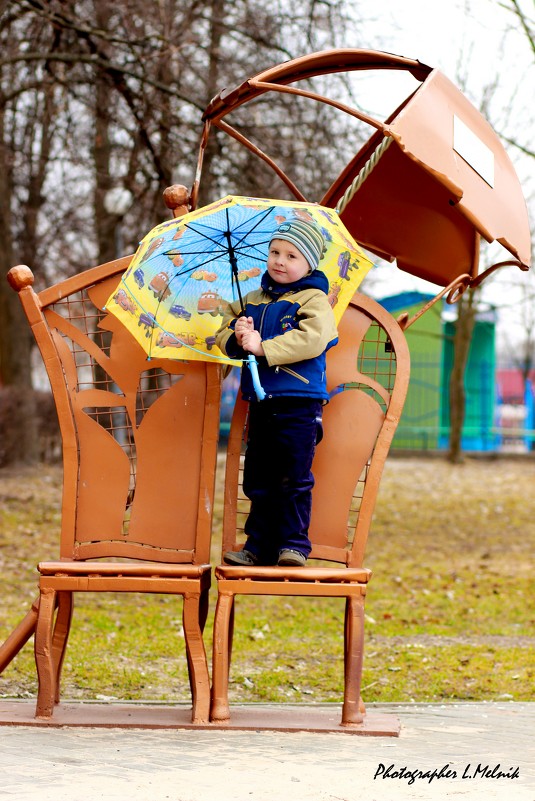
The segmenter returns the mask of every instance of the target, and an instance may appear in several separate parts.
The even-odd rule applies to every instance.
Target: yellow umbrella
[[[179,218],[162,223],[145,236],[118,287],[106,303],[106,310],[114,314],[129,330],[151,358],[218,360],[232,364],[240,364],[223,355],[214,343],[214,335],[219,326],[226,303],[239,299],[251,290],[258,288],[266,266],[269,243],[273,233],[282,222],[294,219],[314,221],[323,233],[327,246],[318,268],[326,274],[330,284],[329,299],[338,322],[354,292],[372,266],[334,210],[316,204],[249,197],[228,196]]]

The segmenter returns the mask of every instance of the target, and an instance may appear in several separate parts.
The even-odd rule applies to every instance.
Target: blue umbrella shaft
[[[259,401],[263,400],[266,396],[265,391],[261,385],[258,372],[258,364],[256,358],[253,354],[249,354],[248,359],[248,366],[251,372],[253,384],[257,398]]]

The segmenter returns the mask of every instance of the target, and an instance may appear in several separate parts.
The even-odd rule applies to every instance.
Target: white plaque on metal
[[[481,140],[460,118],[454,115],[453,122],[453,149],[492,187],[494,187],[494,155],[491,149],[485,144]]]

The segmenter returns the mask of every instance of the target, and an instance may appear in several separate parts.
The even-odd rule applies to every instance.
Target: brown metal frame
[[[339,344],[328,353],[327,374],[329,391],[337,389],[324,413],[324,438],[318,447],[313,468],[315,479],[310,536],[313,546],[310,558],[330,562],[331,566],[313,566],[310,561],[305,568],[217,566],[216,571],[218,594],[214,625],[211,720],[220,725],[231,725],[228,688],[234,619],[235,596],[243,594],[345,598],[344,698],[341,725],[347,727],[363,723],[364,708],[360,700],[364,629],[364,600],[371,571],[362,565],[384,463],[401,414],[408,386],[410,365],[408,348],[402,329],[380,305],[365,296],[356,294],[339,324]],[[232,420],[227,452],[222,553],[241,548],[244,541],[243,526],[249,508],[241,486],[242,458],[246,429],[247,405],[238,398]]]
[[[35,655],[39,684],[36,717],[49,720],[60,697],[60,676],[69,633],[75,592],[142,592],[180,595],[183,599],[183,623],[192,697],[192,722],[208,722],[210,689],[208,665],[202,635],[208,611],[208,593],[211,581],[210,548],[219,420],[221,373],[220,365],[156,359],[148,363],[144,351],[122,325],[102,309],[130,261],[130,256],[89,270],[36,294],[30,269],[22,266],[11,269],[8,280],[20,299],[44,361],[54,396],[62,435],[64,471],[60,560],[38,564],[40,597],[0,649],[0,671],[5,668],[35,631]]]
[[[191,194],[192,208],[196,207],[205,151],[212,126],[223,131],[264,161],[279,177],[297,200],[307,200],[295,183],[273,159],[228,122],[226,118],[231,112],[271,91],[309,98],[327,104],[368,124],[375,131],[317,202],[337,209],[346,226],[361,245],[387,261],[397,260],[398,268],[450,289],[462,277],[468,275],[471,287],[478,285],[497,268],[509,263],[527,271],[531,256],[529,228],[526,206],[515,170],[499,139],[481,115],[452,83],[437,70],[418,61],[378,51],[357,49],[342,49],[318,52],[277,65],[250,78],[231,90],[224,90],[211,101],[203,115],[204,125],[199,148],[196,175]],[[379,120],[339,101],[294,85],[317,76],[360,70],[408,71],[421,84],[384,120]],[[453,116],[458,116],[494,158],[496,186],[489,186],[471,165],[453,150]],[[511,260],[494,265],[478,275],[481,236],[490,242],[496,240],[513,255]],[[459,293],[450,293],[457,300]]]
[[[250,78],[232,90],[224,90],[211,101],[203,113],[204,126],[199,149],[196,175],[191,194],[192,209],[196,208],[204,155],[211,127],[216,127],[234,138],[268,164],[282,180],[298,200],[307,200],[294,183],[272,158],[222,119],[242,105],[256,99],[269,91],[273,91],[307,97],[329,105],[354,117],[385,133],[389,130],[386,123],[345,104],[317,93],[288,85],[324,74],[373,69],[409,71],[417,80],[424,81],[432,69],[418,61],[377,51],[350,49],[339,49],[307,55],[276,66]]]

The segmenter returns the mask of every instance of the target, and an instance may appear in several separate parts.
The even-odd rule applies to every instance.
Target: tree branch
[[[205,107],[188,96],[181,94],[169,84],[158,81],[113,62],[106,58],[102,58],[98,53],[91,53],[86,55],[79,53],[75,54],[55,52],[27,52],[7,58],[0,59],[0,67],[5,66],[19,62],[54,61],[73,64],[80,63],[98,67],[107,73],[127,76],[189,104],[197,108],[202,112]]]

